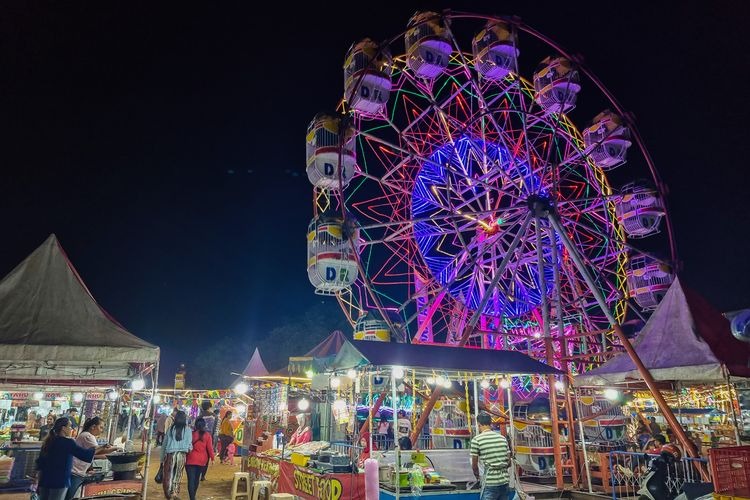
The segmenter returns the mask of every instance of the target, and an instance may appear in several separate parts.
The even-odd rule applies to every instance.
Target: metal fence
[[[637,493],[640,488],[641,479],[645,476],[651,459],[658,455],[648,455],[641,453],[615,451],[609,453],[609,462],[612,492],[612,499],[637,497]],[[700,472],[700,467],[709,470],[707,459],[685,458],[667,468],[667,483],[670,489],[678,490],[686,483],[699,483],[703,481]]]

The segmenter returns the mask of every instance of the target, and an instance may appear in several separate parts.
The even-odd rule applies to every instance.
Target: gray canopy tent
[[[0,384],[83,385],[118,385],[157,365],[159,360],[159,348],[131,334],[99,306],[66,256],[55,235],[50,235],[47,240],[0,281]]]

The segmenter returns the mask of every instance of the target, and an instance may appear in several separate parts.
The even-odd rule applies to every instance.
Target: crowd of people
[[[641,451],[645,453],[657,455],[661,453],[663,447],[668,443],[674,444],[680,448],[682,447],[677,441],[671,428],[667,427],[666,431],[663,433],[661,426],[656,421],[655,417],[650,417],[648,423],[641,422],[636,432],[635,443],[638,447],[637,451]],[[692,441],[699,455],[703,453],[701,439],[690,431],[683,429],[688,438]],[[684,450],[681,450],[685,456]]]
[[[211,402],[203,402],[199,416],[189,426],[187,414],[183,411],[176,408],[169,414],[160,414],[156,422],[156,444],[161,447],[161,465],[156,479],[161,482],[165,498],[170,499],[178,494],[183,473],[187,473],[187,483],[190,500],[195,500],[200,481],[205,480],[209,465],[213,463],[218,452],[221,462],[227,461],[228,452],[234,441],[234,430],[232,422],[232,412],[228,410],[220,420],[218,410],[212,411]]]

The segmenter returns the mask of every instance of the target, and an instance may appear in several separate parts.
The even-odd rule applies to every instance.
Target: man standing
[[[480,433],[472,439],[470,449],[472,469],[476,478],[482,481],[482,492],[479,500],[508,500],[508,495],[510,456],[508,443],[505,437],[501,434],[492,430],[490,414],[480,413],[477,417]],[[484,468],[484,475],[480,478],[479,465],[480,459]]]
[[[649,429],[651,433],[652,437],[658,434],[661,434],[661,428],[659,424],[655,421],[657,420],[653,416],[649,418]]]

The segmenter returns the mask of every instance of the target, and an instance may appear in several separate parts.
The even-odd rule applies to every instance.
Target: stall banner
[[[143,483],[139,480],[119,480],[117,481],[103,481],[99,483],[91,483],[84,486],[83,491],[83,495],[87,497],[91,496],[95,497],[100,496],[139,494],[142,492]]]
[[[258,455],[254,453],[250,453],[247,460],[247,470],[254,480],[264,480],[271,481],[272,485],[272,491],[276,492],[280,473],[279,471],[281,462],[278,459],[265,457]]]
[[[33,400],[35,392],[0,392],[0,399],[8,400],[21,401]],[[67,399],[63,393],[57,392],[44,392],[42,400],[50,400]]]
[[[308,469],[296,466],[288,462],[282,462],[278,484],[278,491],[292,494],[304,499],[313,500],[364,500],[364,474],[318,474]]]
[[[254,479],[268,480],[272,482],[272,490],[281,493],[292,494],[307,500],[364,500],[364,474],[319,474],[307,469],[279,459],[261,456],[251,452],[248,457],[247,464],[247,470]]]

